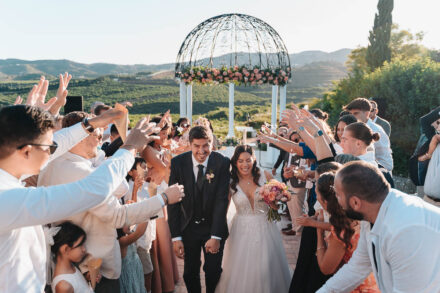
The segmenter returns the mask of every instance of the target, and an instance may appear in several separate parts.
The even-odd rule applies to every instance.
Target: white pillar
[[[286,108],[286,85],[280,87],[280,120],[281,118],[281,114]]]
[[[234,83],[229,83],[229,128],[228,132],[227,137],[232,137],[236,136],[234,134]]]
[[[187,90],[186,99],[187,97],[186,104],[186,117],[190,120],[190,124],[192,124],[192,84],[188,84],[190,85],[187,85]]]
[[[276,132],[277,124],[277,110],[278,86],[274,85],[272,87],[272,104],[271,119],[272,131]],[[267,161],[271,167],[274,163],[278,154],[278,150],[274,148],[270,147],[268,147],[268,149],[267,156],[268,154]]]
[[[186,110],[187,94],[186,85],[185,83],[181,81],[180,84],[180,117],[186,117]]]

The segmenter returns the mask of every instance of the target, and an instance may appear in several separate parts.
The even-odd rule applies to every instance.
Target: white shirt
[[[376,161],[375,154],[376,153],[367,151],[365,154],[357,156],[357,157],[363,161],[365,161],[377,167],[378,165]]]
[[[88,209],[102,202],[120,183],[135,161],[130,151],[119,150],[112,159],[105,163],[92,174],[80,181],[69,184],[49,187],[35,188],[25,188],[15,177],[0,169],[0,225],[0,292],[24,292],[42,292],[46,282],[46,245],[42,225],[59,220]],[[71,147],[83,138],[71,141]],[[58,144],[62,141],[58,139]]]
[[[130,205],[121,205],[118,199],[128,192],[128,185],[125,179],[127,172],[121,177],[125,180],[118,180],[119,186],[109,197],[100,204],[92,208],[61,219],[64,221],[68,220],[84,229],[87,235],[87,239],[85,243],[87,251],[95,257],[102,258],[101,274],[108,279],[115,279],[119,278],[121,271],[121,258],[119,242],[118,243],[116,229],[147,221],[161,210],[163,206],[162,197],[156,197]],[[75,154],[68,152],[53,161],[42,171],[37,184],[47,186],[63,184],[76,181],[86,177],[95,170],[91,161]]]
[[[385,132],[382,127],[376,124],[369,118],[366,124],[371,128],[373,132],[380,134],[380,140],[374,143],[376,160],[380,164],[389,171],[392,171],[393,167],[393,162],[392,151],[390,145],[390,141],[388,136]]]
[[[192,155],[193,169],[195,181],[197,181],[197,176],[199,171],[199,167],[198,167],[200,164],[203,165],[203,174],[207,173],[206,172],[207,167],[209,158],[209,156],[207,157],[203,163],[199,163],[195,158],[194,155]]]
[[[440,292],[440,209],[415,196],[411,196],[396,190],[392,189],[382,204],[373,227],[368,222],[362,221],[359,241],[351,259],[317,292],[321,293],[328,292],[350,292],[358,286],[373,271],[376,280],[381,292],[417,293]],[[377,267],[374,260],[373,247],[374,242]]]

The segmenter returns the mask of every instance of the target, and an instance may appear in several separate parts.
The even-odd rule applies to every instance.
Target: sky
[[[271,25],[280,34],[290,54],[308,50],[319,50],[330,52],[343,48],[354,48],[368,45],[368,32],[372,28],[375,14],[377,10],[377,0],[225,0],[219,1],[183,0],[108,0],[104,1],[98,0],[0,0],[0,59],[13,58],[30,60],[49,59],[67,59],[84,63],[103,62],[121,64],[158,64],[175,62],[179,48],[188,33],[200,23],[209,18],[223,13],[242,13],[257,17]],[[408,29],[412,32],[426,32],[423,44],[429,48],[440,49],[440,0],[394,0],[393,21],[403,29]]]

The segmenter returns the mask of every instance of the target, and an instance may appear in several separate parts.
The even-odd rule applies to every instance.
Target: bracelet
[[[322,246],[318,248],[317,247],[315,255],[317,256],[319,250],[326,248],[324,247],[326,246]]]
[[[164,192],[161,194],[165,201],[165,204],[168,205],[168,198],[165,192]]]

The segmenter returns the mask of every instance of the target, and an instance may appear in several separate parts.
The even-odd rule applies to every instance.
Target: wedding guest
[[[173,254],[171,235],[168,223],[168,218],[167,209],[162,209],[162,216],[156,219],[156,238],[153,242],[152,247],[152,255],[155,259],[153,265],[155,265],[152,280],[152,292],[172,292],[175,288],[175,284],[179,278],[176,258],[174,252]],[[159,125],[160,130],[157,134],[158,138],[149,144],[149,145],[142,154],[143,157],[147,163],[148,175],[151,180],[149,184],[149,194],[160,194],[160,191],[167,187],[170,173],[171,153],[165,146],[168,142],[168,137],[171,130],[166,116],[161,117],[155,117],[151,120]]]
[[[93,292],[93,290],[88,283],[75,264],[82,261],[86,254],[85,244],[86,238],[86,233],[82,228],[69,222],[65,222],[59,226],[51,227],[49,233],[55,234],[50,236],[53,242],[51,248],[51,250],[55,258],[56,265],[52,282],[52,293],[69,292],[73,292],[82,293]]]
[[[335,142],[334,146],[337,154],[342,154],[343,152],[341,145],[340,147],[341,142],[341,138],[344,130],[347,125],[357,122],[357,121],[356,117],[350,114],[342,116],[341,116],[337,122],[334,129],[334,136]]]
[[[367,99],[363,98],[356,98],[343,108],[348,111],[358,119],[358,121],[365,123],[376,133],[379,133],[380,139],[374,143],[375,153],[375,157],[378,162],[385,168],[389,171],[392,171],[393,165],[392,151],[390,147],[390,141],[388,136],[385,132],[382,127],[374,123],[369,117],[371,109],[371,104]]]
[[[284,183],[286,183],[287,180],[283,176],[286,159],[287,152],[285,150],[281,149],[279,149],[280,151],[279,155],[272,169],[272,175],[274,176],[276,175],[276,171],[282,163],[281,174],[281,178]],[[284,138],[288,136],[288,129],[285,127],[280,127],[277,131],[279,136]],[[273,146],[277,148],[279,147],[274,146],[276,145]]]
[[[148,221],[146,232],[136,241],[137,251],[142,264],[145,286],[147,293],[151,293],[152,281],[153,265],[150,252],[152,247],[152,243],[156,238],[156,220],[152,220]],[[144,159],[137,157],[133,166],[127,176],[129,186],[129,190],[124,197],[125,202],[131,201],[136,202],[140,200],[144,200],[150,197],[148,191],[148,184],[145,180],[146,163]]]
[[[371,107],[370,118],[372,121],[383,128],[388,137],[390,137],[391,131],[391,127],[390,123],[386,120],[378,116],[379,109],[377,104],[374,100],[370,100]]]
[[[137,253],[135,242],[145,233],[148,222],[144,222],[137,225],[135,231],[131,232],[129,226],[124,226],[122,229],[118,229],[118,240],[119,242],[122,260],[121,271],[121,275],[119,279],[121,293],[146,293],[142,263]]]
[[[347,218],[335,195],[333,187],[334,183],[334,173],[324,173],[318,178],[317,187],[318,200],[323,208],[328,212],[330,216],[329,220],[331,225],[331,231],[327,237],[324,237],[324,231],[321,227],[317,226],[317,243],[316,256],[320,271],[326,275],[334,274],[342,265],[348,262],[356,248],[360,236],[359,225],[358,221],[353,221]],[[370,293],[379,292],[373,275],[371,273],[362,283],[351,292],[356,293],[368,292]],[[320,212],[318,218],[321,223],[324,219],[323,212]]]
[[[145,222],[159,212],[165,204],[167,198],[175,197],[180,191],[178,186],[174,186],[165,191],[165,195],[156,197],[134,204],[124,206],[119,203],[118,198],[122,197],[127,191],[126,183],[124,180],[125,185],[119,187],[102,203],[95,207],[64,219],[68,220],[81,227],[86,231],[88,238],[85,244],[88,251],[96,257],[103,258],[101,269],[102,279],[95,289],[96,292],[119,292],[119,278],[121,271],[121,257],[119,244],[116,238],[116,229],[125,226]],[[81,179],[92,173],[95,169],[92,165],[90,160],[96,153],[99,137],[99,133],[92,132],[88,137],[83,140],[68,152],[50,163],[40,174],[38,184],[40,186],[49,186],[70,183]],[[85,112],[72,112],[65,116],[63,125],[68,126],[84,120]]]
[[[122,113],[116,110],[107,111],[104,115],[87,120],[53,134],[54,123],[52,115],[35,106],[16,105],[2,108],[0,114],[0,197],[2,203],[0,207],[0,292],[42,292],[46,282],[46,243],[41,225],[61,220],[91,208],[100,203],[118,187],[133,163],[133,156],[137,148],[143,148],[148,139],[142,131],[147,127],[141,123],[127,141],[129,145],[125,145],[112,159],[105,162],[94,172],[87,177],[77,182],[49,187],[25,188],[20,181],[23,176],[38,174],[40,170],[50,159],[54,159],[63,154],[91,133],[90,128],[100,128],[121,117]],[[18,218],[16,211],[20,211]]]
[[[357,247],[348,263],[341,268],[318,292],[349,292],[358,286],[372,271],[381,292],[437,292],[440,287],[440,250],[438,246],[440,239],[440,209],[425,202],[420,198],[408,195],[397,190],[392,189],[378,168],[366,162],[359,161],[349,163],[337,172],[334,184],[334,190],[339,203],[349,218],[361,221],[360,236]]]

